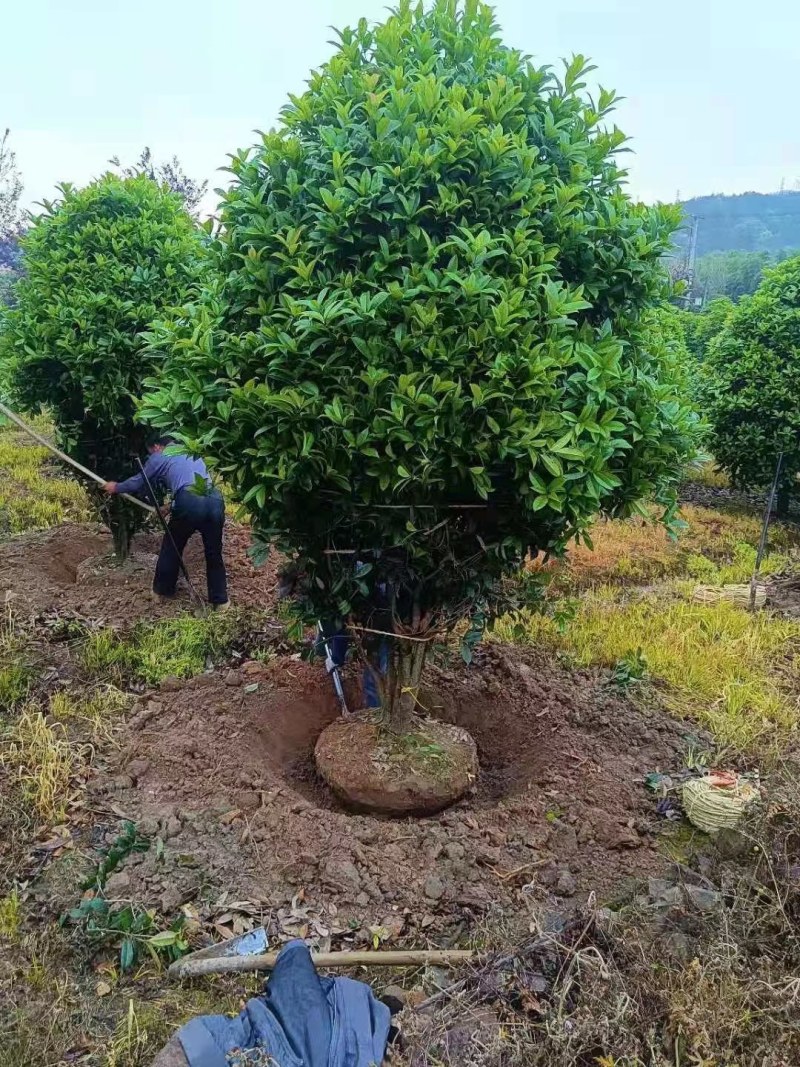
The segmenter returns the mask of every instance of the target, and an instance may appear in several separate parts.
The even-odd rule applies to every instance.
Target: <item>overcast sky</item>
[[[382,0],[44,0],[6,0],[0,4],[0,129],[9,125],[25,183],[26,205],[52,194],[58,181],[83,183],[102,172],[112,155],[131,162],[147,143],[157,158],[178,154],[189,174],[221,185],[227,154],[253,142],[252,130],[272,126],[288,92],[301,91],[309,71],[331,52],[329,26],[351,24],[361,16],[380,19],[388,5]],[[784,178],[788,189],[800,180],[800,127],[797,80],[800,63],[800,2],[785,0],[495,0],[504,41],[531,54],[539,63],[552,63],[579,51],[598,64],[600,81],[627,97],[616,113],[618,124],[632,137],[631,190],[647,201],[717,192],[774,191]]]

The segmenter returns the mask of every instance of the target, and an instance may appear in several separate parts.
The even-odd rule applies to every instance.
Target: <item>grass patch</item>
[[[66,726],[75,726],[90,732],[92,736],[110,739],[122,713],[130,703],[129,697],[113,686],[105,686],[88,694],[76,694],[62,689],[50,698],[49,709],[50,716]]]
[[[800,716],[796,700],[787,690],[775,665],[782,662],[796,675],[795,653],[800,647],[800,623],[751,613],[725,601],[710,604],[689,602],[668,590],[647,599],[624,599],[619,591],[606,587],[587,595],[581,602],[572,623],[561,632],[551,617],[526,611],[497,621],[492,634],[496,639],[547,647],[569,653],[579,665],[597,664],[612,668],[634,655],[642,657],[652,678],[669,684],[669,704],[678,713],[692,716],[712,731],[720,743],[744,749],[776,732],[794,729]]]
[[[705,486],[711,488],[727,489],[731,487],[730,479],[727,473],[716,466],[714,460],[709,460],[699,464],[693,465],[686,470],[685,476],[686,482]]]
[[[637,519],[599,521],[591,530],[593,547],[571,544],[566,559],[532,567],[550,572],[555,588],[565,591],[588,588],[609,582],[636,584],[655,582],[685,576],[722,584],[748,581],[752,575],[762,519],[742,511],[729,511],[686,505],[680,511],[687,528],[677,539],[671,539],[657,520],[657,511],[652,509],[652,521]],[[800,535],[795,527],[774,522],[770,527],[769,550],[762,564],[762,574],[774,573],[785,568],[800,551]]]
[[[28,696],[33,676],[33,668],[25,657],[25,647],[21,636],[17,629],[15,617],[7,607],[5,613],[0,620],[0,713],[8,713]]]
[[[35,705],[27,705],[14,723],[6,730],[0,749],[0,765],[6,768],[21,787],[23,798],[41,821],[54,822],[63,818],[68,797],[69,784],[74,772],[73,750],[60,724],[50,725]]]
[[[23,432],[7,425],[0,428],[0,530],[10,533],[16,533],[56,526],[68,521],[84,521],[90,517],[91,512],[86,491],[80,483],[71,477],[61,475],[50,452],[42,446],[34,445]],[[45,419],[32,420],[38,430],[47,433],[52,429]]]
[[[0,667],[0,711],[8,711],[25,698],[29,692],[31,677],[31,670],[27,666],[16,664],[16,665]]]
[[[22,918],[20,897],[15,887],[4,897],[0,899],[0,938],[14,940],[18,939]]]
[[[189,678],[203,671],[209,659],[214,660],[224,655],[236,637],[238,620],[234,612],[198,617],[186,615],[157,622],[138,624],[127,636],[107,627],[90,634],[80,651],[81,664],[93,676],[103,675],[120,681],[133,678],[155,686],[168,677]]]

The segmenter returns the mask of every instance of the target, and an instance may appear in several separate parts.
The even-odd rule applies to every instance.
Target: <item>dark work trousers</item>
[[[209,603],[214,604],[224,604],[228,601],[227,580],[222,551],[222,542],[225,519],[224,499],[218,490],[212,489],[206,494],[197,494],[187,487],[178,491],[173,500],[168,527],[171,537],[164,535],[154,577],[153,591],[161,596],[174,596],[183,550],[190,537],[196,532],[201,534],[205,553]]]

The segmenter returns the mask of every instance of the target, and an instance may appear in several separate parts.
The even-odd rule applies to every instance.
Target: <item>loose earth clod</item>
[[[388,815],[428,815],[441,811],[465,795],[474,786],[478,770],[477,749],[473,739],[463,728],[433,720],[419,720],[410,731],[400,735],[393,734],[368,721],[359,719],[354,721],[337,720],[323,731],[316,745],[315,758],[319,772],[338,798],[350,809]]]

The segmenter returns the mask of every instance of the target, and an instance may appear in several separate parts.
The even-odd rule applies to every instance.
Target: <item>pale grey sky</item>
[[[226,163],[226,154],[253,142],[252,129],[272,126],[288,92],[301,90],[309,71],[331,53],[329,26],[384,17],[385,0],[128,0],[5,0],[0,11],[0,129],[9,125],[25,183],[25,204],[52,195],[57,181],[83,183],[104,170],[111,155],[130,162],[147,143],[157,158],[178,154],[191,176],[210,178],[212,187],[227,180],[215,170]],[[773,191],[784,178],[789,189],[800,180],[800,122],[797,118],[797,72],[800,67],[800,4],[795,0],[495,0],[505,43],[522,49],[544,64],[581,51],[598,64],[598,80],[625,96],[616,121],[633,139],[630,159],[631,191],[644,200],[683,198],[710,192]]]

